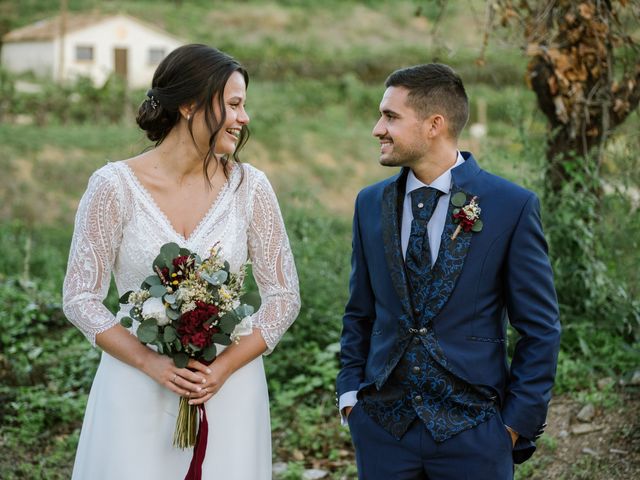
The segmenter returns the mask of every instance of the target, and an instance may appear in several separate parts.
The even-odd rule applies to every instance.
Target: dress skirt
[[[75,461],[72,480],[182,480],[187,473],[192,455],[192,449],[181,450],[172,446],[173,436],[180,397],[158,384],[140,371],[103,352],[89,396]],[[261,355],[231,375],[220,390],[205,405],[209,425],[208,444],[202,472],[202,480],[270,480],[272,472],[270,420],[267,387]]]

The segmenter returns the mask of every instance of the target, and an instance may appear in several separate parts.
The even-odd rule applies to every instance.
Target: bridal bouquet
[[[139,290],[126,292],[120,299],[120,303],[131,305],[129,316],[121,319],[121,325],[131,329],[135,320],[138,324],[136,335],[142,343],[155,346],[158,352],[172,357],[176,366],[180,368],[186,367],[190,358],[210,364],[217,355],[216,344],[227,345],[238,341],[240,336],[251,334],[252,330],[251,316],[254,307],[240,302],[245,274],[244,266],[238,273],[231,272],[228,262],[222,259],[216,246],[211,251],[209,257],[203,260],[196,254],[172,242],[161,246],[160,252],[152,266],[154,273],[145,279]],[[173,444],[181,449],[196,445],[198,425],[198,407],[188,404],[188,400],[181,396]],[[201,420],[200,429],[207,428],[204,408],[200,408]]]

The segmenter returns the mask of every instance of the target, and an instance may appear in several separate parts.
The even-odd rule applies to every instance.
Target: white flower
[[[142,307],[142,315],[144,319],[152,318],[156,319],[159,326],[163,326],[169,324],[170,320],[166,314],[166,309],[162,300],[162,299],[155,297],[151,297],[145,301]]]
[[[130,294],[127,304],[136,305],[142,304],[145,300],[149,298],[150,296],[149,292],[146,290],[138,290],[140,291],[135,291]]]
[[[245,336],[250,335],[253,331],[253,324],[251,316],[248,316],[242,319],[240,323],[236,325],[233,331],[230,336],[230,338],[233,342],[237,342],[240,336]]]

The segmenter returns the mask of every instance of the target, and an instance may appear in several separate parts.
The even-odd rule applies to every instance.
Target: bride
[[[264,173],[238,160],[237,154],[248,138],[245,104],[248,74],[238,62],[221,51],[202,45],[186,45],[171,52],[158,67],[146,99],[139,109],[137,122],[156,147],[132,159],[107,164],[94,173],[79,205],[63,292],[64,313],[92,343],[104,350],[88,400],[73,471],[73,480],[172,480],[185,478],[193,452],[171,446],[180,396],[188,397],[193,405],[205,404],[209,425],[207,449],[202,468],[202,479],[252,480],[271,479],[271,441],[268,397],[262,355],[271,352],[297,315],[300,305],[296,270],[277,200]],[[113,315],[101,304],[108,291],[112,271],[120,294],[140,287],[162,245],[172,241],[206,258],[216,242],[234,272],[250,259],[263,304],[253,317],[253,333],[222,351],[209,367],[191,359],[189,368],[177,368],[172,360],[141,344],[133,334],[118,323],[127,311]]]

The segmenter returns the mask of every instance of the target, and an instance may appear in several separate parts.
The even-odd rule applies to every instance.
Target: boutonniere
[[[480,232],[483,227],[483,223],[480,217],[481,209],[477,202],[477,197],[473,196],[467,205],[467,195],[461,191],[452,196],[451,203],[455,208],[452,213],[453,221],[458,225],[454,233],[451,238],[451,240],[455,240],[461,231],[467,232],[471,231],[476,232]]]

